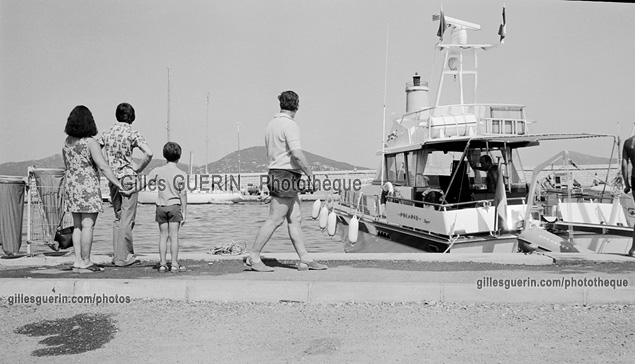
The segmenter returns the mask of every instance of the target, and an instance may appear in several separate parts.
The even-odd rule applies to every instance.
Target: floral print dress
[[[102,201],[99,175],[97,167],[92,158],[88,145],[88,138],[81,138],[73,145],[69,145],[65,144],[63,148],[63,156],[66,167],[65,172],[64,186],[66,207],[64,211],[76,213],[95,213],[102,212]]]

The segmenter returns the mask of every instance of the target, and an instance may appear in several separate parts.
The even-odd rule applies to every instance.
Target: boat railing
[[[444,211],[460,209],[464,208],[485,207],[493,206],[494,202],[494,199],[469,201],[454,203],[442,203],[442,204],[425,201],[409,199],[401,197],[389,196],[386,200],[401,204],[405,204],[417,207],[426,207]],[[506,200],[511,204],[516,204],[516,202],[524,205],[526,202],[526,197],[513,197]]]
[[[339,201],[340,205],[348,207],[350,214],[354,214],[358,211],[365,215],[368,215],[376,218],[381,216],[380,196],[373,194],[369,194],[358,191],[344,190]]]
[[[527,135],[529,122],[525,117],[524,106],[520,105],[492,104],[457,104],[423,108],[423,109],[405,114],[399,122],[404,127],[408,129],[411,138],[410,142],[420,142],[426,140],[462,136],[497,135]]]

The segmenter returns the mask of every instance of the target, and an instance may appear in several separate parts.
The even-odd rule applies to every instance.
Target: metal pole
[[[211,93],[207,92],[206,97],[207,97],[207,101],[206,103],[207,107],[206,114],[206,134],[205,145],[206,149],[205,160],[205,174],[208,175],[208,153],[209,139],[208,126],[209,112],[210,94]]]
[[[167,139],[168,143],[171,139],[170,138],[170,69],[169,67],[167,68],[168,72],[168,81],[167,96],[168,94],[167,103],[167,121],[166,125],[167,135]]]
[[[240,152],[240,122],[237,122],[237,133],[238,153],[238,181],[239,193],[240,191],[240,177],[241,171]]]

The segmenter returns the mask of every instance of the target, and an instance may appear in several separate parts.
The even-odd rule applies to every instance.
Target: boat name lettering
[[[423,219],[419,216],[415,214],[403,212],[399,212],[397,215],[402,218],[408,219],[411,220],[419,221],[423,220],[426,224],[430,223],[430,221]]]

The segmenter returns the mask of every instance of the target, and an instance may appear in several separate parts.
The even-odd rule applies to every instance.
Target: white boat
[[[541,142],[591,138],[605,138],[614,144],[618,141],[611,135],[587,134],[532,134],[524,105],[476,103],[477,67],[477,52],[497,47],[489,44],[468,44],[467,32],[481,29],[480,25],[440,15],[435,17],[444,21],[449,30],[440,29],[440,35],[450,33],[445,42],[439,42],[436,48],[442,55],[443,62],[435,102],[431,106],[428,100],[428,85],[415,74],[413,82],[406,85],[406,113],[394,121],[381,152],[382,162],[374,181],[365,185],[358,191],[345,191],[332,208],[337,216],[337,224],[346,252],[516,252],[522,250],[544,250],[570,252],[600,251],[609,244],[615,248],[604,250],[626,252],[628,239],[616,242],[627,231],[632,235],[632,224],[618,198],[598,199],[598,194],[572,196],[568,187],[552,193],[536,188],[542,164],[533,171],[531,183],[525,180],[519,150],[538,146]],[[487,175],[479,169],[479,158],[486,155],[497,162],[497,188],[488,190]],[[456,104],[440,105],[446,80],[458,84],[454,97],[460,101]],[[563,152],[545,162],[567,161],[567,153]]]
[[[242,195],[238,193],[219,191],[214,191],[204,192],[195,191],[187,193],[187,204],[230,204],[242,201],[243,199]],[[138,195],[138,202],[142,204],[155,204],[158,197],[158,192],[154,191],[140,191]]]

